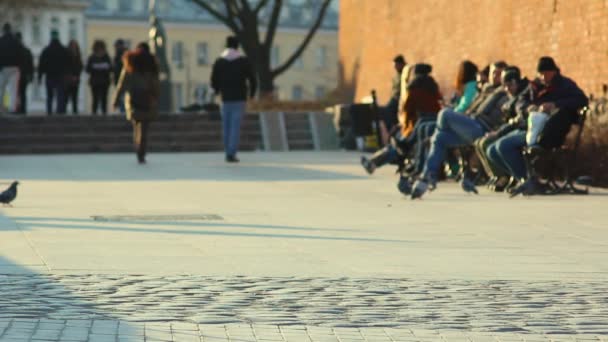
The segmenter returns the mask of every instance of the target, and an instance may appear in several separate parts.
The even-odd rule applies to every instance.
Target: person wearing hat
[[[470,105],[470,109],[463,114],[456,111],[457,109],[445,108],[439,112],[436,128],[431,140],[431,146],[421,175],[414,185],[411,195],[412,199],[421,198],[431,186],[437,183],[440,169],[449,149],[457,147],[470,146],[479,138],[490,132],[494,131],[505,122],[501,108],[507,100],[506,92],[500,87],[496,87],[494,91],[477,104],[475,98]],[[501,84],[500,75],[506,64],[502,61],[491,64],[492,84]],[[463,189],[475,192],[469,180],[463,179]]]
[[[70,53],[67,48],[62,45],[59,39],[59,32],[54,29],[51,33],[51,41],[49,45],[43,49],[39,59],[38,72],[38,81],[40,84],[44,75],[45,79],[47,94],[46,103],[47,115],[53,115],[53,103],[55,98],[57,103],[55,111],[59,114],[65,114],[66,110],[65,85],[69,72]]]
[[[579,109],[588,104],[588,99],[584,93],[573,80],[562,75],[553,58],[545,55],[539,59],[537,66],[538,82],[531,83],[532,87],[538,83],[534,90],[532,103],[527,108],[528,113],[535,112],[547,113],[550,117],[544,126],[538,140],[532,144],[547,149],[560,147],[564,142],[572,124],[576,121]],[[525,135],[527,131],[523,130],[517,134],[513,133],[507,136],[498,142],[497,148],[501,161],[515,179],[519,181],[519,185],[512,194],[525,193],[535,193],[538,188],[538,179],[527,179],[528,171],[521,152],[528,143]]]
[[[395,162],[400,156],[405,157],[411,148],[419,142],[418,138],[422,128],[423,122],[434,122],[438,111],[441,109],[440,103],[442,96],[437,83],[430,74],[432,70],[432,66],[428,64],[420,63],[403,70],[410,69],[410,77],[404,92],[400,92],[405,96],[400,100],[402,106],[399,116],[399,120],[401,128],[394,141],[381,150],[377,152],[368,160],[364,155],[361,159],[361,163],[367,173],[372,174],[376,168],[380,167],[386,164]]]

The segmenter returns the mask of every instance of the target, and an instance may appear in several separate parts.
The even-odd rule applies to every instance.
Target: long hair
[[[159,67],[155,56],[151,54],[149,46],[145,43],[140,43],[135,50],[127,52],[123,56],[123,64],[126,71],[130,73],[134,73],[135,72],[140,73],[151,72],[157,74],[159,73]]]
[[[69,43],[68,45],[68,49],[70,52],[73,58],[78,61],[82,61],[82,57],[80,47],[77,41],[72,39]]]
[[[102,40],[98,40],[94,41],[92,48],[94,54],[106,54],[107,52],[106,43]]]
[[[462,94],[465,84],[471,81],[476,81],[477,71],[478,73],[478,67],[470,61],[466,60],[460,64],[456,80],[455,86],[458,92]]]

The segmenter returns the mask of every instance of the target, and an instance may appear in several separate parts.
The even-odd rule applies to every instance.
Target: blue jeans
[[[516,130],[499,139],[486,149],[488,158],[507,173],[512,176],[518,179],[522,179],[526,178],[527,172],[525,162],[522,153],[523,149],[526,145],[526,132],[522,130]]]
[[[478,138],[482,136],[486,133],[486,129],[476,120],[447,108],[441,111],[438,116],[436,129],[431,141],[431,148],[423,170],[423,178],[436,181],[439,170],[449,148],[470,145]]]
[[[223,126],[223,138],[226,157],[234,157],[238,151],[240,136],[240,131],[241,121],[245,111],[246,101],[231,101],[222,103],[221,111]]]
[[[415,130],[417,137],[415,156],[416,160],[415,169],[415,173],[421,173],[423,170],[429,150],[425,143],[426,139],[427,139],[433,135],[437,124],[435,120],[424,122]]]

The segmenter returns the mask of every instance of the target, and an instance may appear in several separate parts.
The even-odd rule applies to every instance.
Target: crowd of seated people
[[[444,104],[441,91],[431,75],[432,66],[424,63],[405,66],[402,71],[398,121],[398,129],[394,130],[389,144],[369,158],[361,157],[361,164],[369,175],[385,164],[396,164],[401,176],[398,185],[399,191],[413,199],[420,198],[437,187],[437,183],[452,166],[454,156],[476,159],[480,166],[478,172],[485,175],[474,180],[465,173],[461,173],[461,185],[464,190],[477,193],[476,186],[479,179],[485,179],[488,188],[494,191],[532,191],[539,183],[531,176],[523,154],[524,149],[537,146],[546,149],[556,148],[562,145],[571,126],[576,122],[579,109],[587,105],[588,99],[574,81],[562,75],[554,60],[546,56],[540,58],[537,65],[537,78],[531,81],[523,77],[519,68],[498,60],[480,71],[471,61],[463,61],[460,65],[457,78],[456,87],[459,97],[449,105]],[[538,134],[531,136],[528,121],[531,114],[546,117]],[[467,149],[475,152],[470,155],[463,153]]]

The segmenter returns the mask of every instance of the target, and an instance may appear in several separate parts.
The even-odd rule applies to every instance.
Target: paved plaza
[[[443,183],[423,200],[410,201],[397,192],[394,169],[386,168],[369,177],[358,164],[358,154],[339,152],[242,153],[240,165],[227,165],[219,153],[150,154],[148,165],[139,166],[132,154],[0,156],[0,182],[20,181],[19,196],[12,208],[0,208],[0,341],[409,341],[608,341],[608,211],[608,190],[592,189],[590,196],[559,196],[509,199],[504,195],[482,191],[479,196],[464,194],[455,183]]]

